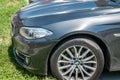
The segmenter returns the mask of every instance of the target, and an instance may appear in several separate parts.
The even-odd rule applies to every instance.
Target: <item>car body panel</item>
[[[102,41],[107,47],[109,52],[110,58],[109,65],[107,65],[111,71],[120,70],[120,55],[119,51],[120,45],[118,45],[120,42],[120,15],[120,6],[112,3],[111,1],[99,0],[101,1],[88,1],[84,2],[80,1],[62,2],[56,2],[44,3],[42,4],[38,2],[36,3],[31,4],[23,8],[17,13],[19,17],[19,20],[16,22],[11,22],[15,25],[20,25],[17,27],[16,28],[16,34],[14,33],[13,32],[14,36],[12,36],[13,43],[15,48],[19,51],[20,51],[25,55],[30,56],[32,60],[32,65],[28,65],[32,67],[33,67],[39,71],[34,71],[34,73],[46,74],[48,65],[47,64],[49,59],[48,59],[52,50],[55,46],[58,43],[66,37],[69,36],[76,34],[87,34],[92,35],[96,37]],[[50,36],[40,39],[32,40],[28,40],[22,37],[19,33],[19,31],[20,27],[25,27],[23,26],[30,27],[38,27],[46,29],[52,31],[54,34]],[[45,67],[41,67],[42,64]]]
[[[48,27],[43,27],[47,29],[49,28],[49,30],[55,31],[54,33],[58,35],[54,35],[53,34],[54,38],[58,39],[64,36],[61,35],[65,35],[67,34],[74,33],[71,35],[76,34],[89,34],[95,36],[104,42],[108,48],[110,55],[111,59],[110,57],[111,64],[110,62],[111,68],[109,69],[113,71],[118,69],[120,65],[119,64],[119,58],[120,56],[118,52],[119,52],[119,48],[120,46],[118,44],[120,41],[120,37],[117,37],[113,35],[117,33],[119,34],[120,32],[120,22],[119,24],[120,18],[119,19],[118,15],[120,15],[120,14],[115,14],[110,15],[104,15],[94,18],[96,17],[92,18],[83,19],[75,20],[67,21],[53,24],[51,25],[46,26]],[[58,28],[55,27],[57,26]],[[60,27],[65,27],[63,28]],[[50,28],[51,27],[53,28]],[[60,32],[61,31],[63,32]],[[115,56],[116,55],[118,56]]]

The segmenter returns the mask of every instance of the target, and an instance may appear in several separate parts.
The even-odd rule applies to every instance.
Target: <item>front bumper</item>
[[[25,68],[31,72],[38,74],[47,75],[47,71],[48,63],[47,65],[48,61],[49,55],[54,46],[54,45],[58,42],[54,40],[57,40],[53,38],[51,39],[52,38],[49,39],[48,37],[39,39],[31,40],[26,39],[19,34],[19,31],[22,26],[24,26],[21,19],[19,17],[19,11],[12,17],[11,28],[11,34],[12,40],[13,50],[15,57],[15,58],[19,64],[20,64]],[[27,57],[27,61],[26,59]]]
[[[30,72],[33,72],[33,73],[39,70],[34,68],[32,66],[30,66],[31,65],[26,63],[25,58],[27,57],[18,52],[15,48],[13,48],[14,55],[16,60],[20,65],[27,69],[27,70],[29,70]],[[31,59],[30,62],[31,62]],[[29,66],[28,66],[29,65]]]
[[[12,37],[13,51],[15,56],[15,60],[16,59],[18,63],[31,72],[37,74],[43,75],[47,75],[47,70],[48,66],[47,62],[48,64],[48,58],[50,53],[52,49],[56,43],[56,41],[54,41],[46,40],[45,38],[41,39],[33,40],[28,40],[19,35],[18,35],[14,37]]]

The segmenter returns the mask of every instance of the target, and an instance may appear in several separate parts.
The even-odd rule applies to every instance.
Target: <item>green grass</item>
[[[23,68],[15,61],[12,51],[11,43],[10,34],[10,27],[11,27],[10,25],[11,17],[14,13],[15,12],[23,6],[26,5],[26,4],[25,0],[0,0],[0,80],[57,80],[54,78],[50,76],[52,75],[50,75],[47,77],[41,77],[37,75],[33,74],[29,72]]]

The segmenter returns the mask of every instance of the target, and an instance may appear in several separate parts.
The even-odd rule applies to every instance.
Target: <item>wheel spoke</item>
[[[72,66],[65,72],[61,74],[64,76],[70,72],[73,68],[75,66]]]
[[[90,52],[90,49],[89,49],[83,53],[81,57],[83,58],[87,56],[86,55]]]
[[[87,61],[95,57],[95,55],[92,55],[88,57],[84,59],[83,60],[83,61]]]
[[[71,51],[67,48],[66,50],[67,52],[71,57],[72,59],[74,57]]]
[[[84,65],[84,67],[90,70],[95,71],[96,68],[90,66]]]
[[[60,71],[62,69],[68,68],[72,65],[65,65],[67,66],[63,66],[59,67]]]
[[[69,75],[69,79],[67,80],[70,80],[75,69],[76,65],[74,65],[72,70]]]
[[[71,59],[62,54],[61,55],[62,57],[67,60],[70,61]]]
[[[81,69],[86,75],[91,76],[91,74],[86,71],[81,65],[80,67]]]
[[[76,80],[78,80],[78,69],[76,67],[75,71],[76,69]]]
[[[94,61],[86,61],[84,62],[83,60],[83,63],[90,64],[96,64],[98,62]]]
[[[83,48],[83,46],[81,46],[78,52],[78,57],[79,57]]]
[[[59,59],[58,63],[72,63],[72,61],[60,60]]]
[[[79,69],[82,76],[83,80],[85,80],[84,74],[82,70],[81,66],[78,66]]]
[[[76,47],[74,45],[73,49],[74,47],[75,54],[75,58],[78,58],[78,53]]]

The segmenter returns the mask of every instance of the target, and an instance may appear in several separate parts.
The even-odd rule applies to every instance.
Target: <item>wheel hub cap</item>
[[[78,65],[80,64],[78,60],[75,60],[75,63],[73,64]]]

